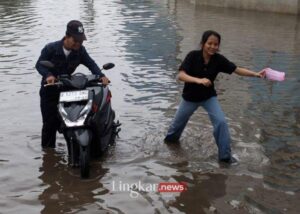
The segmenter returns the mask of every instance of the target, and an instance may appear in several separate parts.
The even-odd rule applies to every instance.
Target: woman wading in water
[[[265,71],[256,72],[243,68],[238,67],[222,55],[218,53],[221,40],[220,34],[214,31],[207,31],[203,33],[201,43],[201,50],[195,50],[190,52],[186,57],[179,68],[178,79],[185,82],[181,102],[165,138],[165,142],[178,142],[181,135],[190,117],[199,106],[201,106],[206,110],[213,125],[213,133],[218,149],[218,157],[220,162],[230,163],[231,164],[237,161],[233,156],[232,158],[230,144],[231,140],[228,126],[223,112],[218,101],[216,91],[214,87],[214,82],[219,72],[230,74],[235,73],[242,76],[265,78]]]

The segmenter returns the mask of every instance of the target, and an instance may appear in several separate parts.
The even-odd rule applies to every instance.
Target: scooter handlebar
[[[101,80],[102,79],[96,78],[88,81],[88,85],[93,86],[104,86]],[[54,86],[59,87],[64,85],[64,83],[62,81],[58,80],[57,82],[53,83],[48,83],[44,84],[44,87],[49,87]],[[112,81],[109,81],[109,85],[111,82]]]
[[[60,86],[64,84],[61,82],[57,82],[53,83],[54,84],[50,83],[44,84],[44,87],[55,86],[59,87]]]

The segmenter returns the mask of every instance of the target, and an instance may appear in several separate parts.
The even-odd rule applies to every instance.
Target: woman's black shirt
[[[234,63],[231,62],[222,55],[217,53],[212,56],[208,64],[205,64],[202,52],[202,50],[194,50],[189,53],[184,60],[179,68],[179,70],[185,71],[188,75],[195,77],[202,78],[207,78],[212,82],[212,86],[208,87],[199,84],[193,83],[185,83],[182,96],[187,101],[196,102],[200,102],[217,95],[214,86],[214,81],[217,76],[219,72],[227,73],[230,74],[234,72],[237,67]]]

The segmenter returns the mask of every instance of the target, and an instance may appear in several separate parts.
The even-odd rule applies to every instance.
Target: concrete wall
[[[196,4],[197,5],[204,5],[221,7],[225,7],[241,9],[246,9],[260,11],[276,12],[281,13],[294,14],[298,14],[300,10],[300,0],[187,0],[189,1]]]

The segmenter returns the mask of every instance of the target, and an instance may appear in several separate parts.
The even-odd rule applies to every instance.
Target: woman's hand
[[[209,87],[213,84],[212,83],[209,79],[205,78],[197,78],[197,79],[196,83],[199,84],[201,84],[207,87]]]
[[[185,71],[181,70],[180,70],[178,75],[177,78],[178,80],[189,83],[201,84],[207,87],[209,87],[213,84],[212,83],[209,79],[205,78],[199,78],[188,75]]]
[[[263,70],[262,70],[257,73],[256,72],[256,77],[261,78],[265,78],[266,74],[266,72],[264,68]]]

